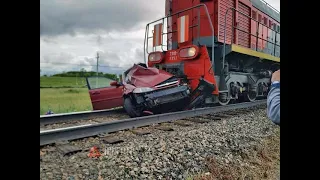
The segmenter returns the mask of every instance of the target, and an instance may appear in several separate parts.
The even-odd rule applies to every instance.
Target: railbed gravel
[[[273,134],[278,127],[271,122],[266,116],[266,107],[253,108],[246,113],[224,118],[207,123],[196,123],[188,121],[192,126],[180,126],[172,123],[168,123],[175,131],[164,131],[148,127],[144,128],[151,130],[151,134],[143,135],[137,135],[129,131],[121,131],[114,134],[125,141],[117,144],[106,144],[101,141],[101,137],[93,137],[69,142],[79,147],[84,151],[73,154],[63,156],[53,145],[40,148],[40,179],[137,179],[185,179],[191,175],[199,174],[207,171],[205,165],[205,158],[212,156],[219,160],[227,163],[239,161],[239,152],[246,153],[248,148],[258,145],[262,139]],[[98,158],[91,158],[87,157],[88,149],[94,146],[98,146],[101,150],[102,156]],[[201,119],[210,119],[210,116],[195,117]]]

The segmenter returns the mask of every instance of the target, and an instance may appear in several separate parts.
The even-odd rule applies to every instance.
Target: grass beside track
[[[85,111],[92,110],[92,107],[89,94],[87,88],[40,88],[40,115],[44,115],[50,108],[54,113],[65,113],[70,112]]]

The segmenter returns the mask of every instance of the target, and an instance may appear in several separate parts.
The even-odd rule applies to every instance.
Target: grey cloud
[[[40,3],[40,36],[46,35],[51,36],[66,34],[73,35],[78,32],[95,34],[98,31],[129,31],[139,27],[144,21],[151,21],[149,14],[162,16],[164,9],[162,0],[154,0],[150,3],[145,0],[71,0],[42,0]]]
[[[144,62],[144,52],[142,48],[136,48],[135,51],[135,55],[137,59],[137,61],[135,61],[135,63],[140,62]]]
[[[40,64],[41,64],[40,68],[42,67],[46,68],[51,67],[54,69],[58,70],[61,69],[65,70],[66,69],[70,69],[70,67],[74,67],[78,68],[80,66],[86,66],[91,68],[91,66],[89,65],[95,64],[95,59],[86,57],[80,58],[74,54],[73,53],[61,52],[60,53],[48,54],[47,54],[42,57],[40,57]]]
[[[64,71],[81,70],[79,69],[84,68],[90,72],[91,70],[96,71],[96,56],[88,57],[80,57],[73,53],[62,52],[56,53],[46,54],[40,57],[40,69],[42,69],[42,74],[51,74],[58,73]],[[104,51],[99,51],[99,72],[110,73],[114,73],[119,74],[131,66],[134,61],[141,60],[141,53],[136,49],[135,48],[128,50],[131,51],[130,56],[126,55],[120,57],[119,53],[108,50]]]
[[[95,65],[96,63],[96,52],[100,50],[100,57],[99,64],[105,66],[118,67],[126,68],[137,62],[143,62],[143,35],[140,40],[132,37],[125,33],[128,38],[125,37],[118,34],[84,35],[72,37],[70,36],[46,37],[48,39],[52,39],[59,42],[58,44],[50,43],[43,41],[44,37],[40,38],[41,47],[40,50],[40,56],[41,62],[45,61],[48,63],[41,63],[41,65],[49,64],[52,66],[56,66],[59,62],[67,63],[80,64],[84,64],[84,62],[88,62],[88,64]],[[133,34],[141,34],[140,33],[130,33]]]
[[[104,65],[109,66],[113,68],[120,68],[125,69],[130,67],[133,63],[142,62],[143,62],[143,50],[139,48],[132,48],[125,54],[121,54],[120,56],[119,52],[115,51],[105,51],[99,52],[99,56],[100,58],[99,63]]]
[[[44,55],[42,61],[40,62],[45,63],[67,63],[71,61],[72,61],[72,60],[75,56],[73,54],[64,52],[59,52],[61,53],[52,54],[48,54]]]
[[[64,71],[78,71],[83,68],[87,70],[87,71],[96,70],[95,65],[95,59],[90,57],[86,57],[80,58],[70,53],[61,52],[61,53],[45,55],[41,58],[40,56],[40,68],[42,72],[41,74],[45,74],[50,75],[63,72]]]
[[[120,56],[118,56],[120,55],[116,53],[118,52],[111,51],[101,52],[100,50],[99,55],[101,64],[110,65],[117,67],[119,67],[119,63],[121,60]]]
[[[102,39],[101,35],[98,35],[97,38],[97,45],[100,46],[102,45]]]
[[[50,44],[55,44],[59,43],[55,40],[50,38],[42,38],[41,40],[42,40],[46,43],[50,43],[48,44],[52,43]]]

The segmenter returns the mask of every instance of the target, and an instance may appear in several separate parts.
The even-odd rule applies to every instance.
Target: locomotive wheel
[[[124,108],[127,113],[131,118],[138,117],[142,115],[142,110],[139,108],[135,107],[135,105],[133,103],[131,98],[130,97],[126,97],[124,100]]]
[[[226,105],[228,105],[231,99],[230,98],[229,96],[228,98],[228,93],[222,93],[220,94],[219,95],[219,104],[223,106]]]
[[[255,101],[257,97],[257,91],[253,91],[249,90],[246,94],[245,96],[245,100],[251,102]]]

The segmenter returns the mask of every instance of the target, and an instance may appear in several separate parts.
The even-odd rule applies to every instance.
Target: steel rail
[[[247,108],[256,106],[266,104],[266,100],[262,100],[258,101],[245,103],[234,104],[225,106],[220,106],[214,107],[202,108],[191,110],[168,113],[135,118],[114,121],[96,124],[90,124],[50,130],[40,131],[40,146],[42,146],[54,143],[58,141],[79,139],[93,136],[104,133],[108,133],[115,132],[122,130],[128,129],[145,126],[153,124],[167,122],[176,120],[186,118],[213,113],[228,111],[232,110],[237,109]]]
[[[57,114],[47,115],[40,115],[40,126],[45,125],[57,123],[70,121],[73,120],[82,120],[96,118],[100,117],[104,117],[107,115],[111,115],[119,113],[124,112],[124,109],[122,108],[116,108],[118,109],[101,110],[91,111],[87,111],[68,113]]]

